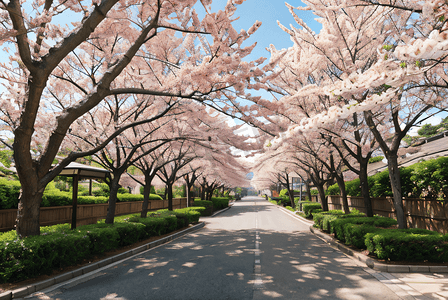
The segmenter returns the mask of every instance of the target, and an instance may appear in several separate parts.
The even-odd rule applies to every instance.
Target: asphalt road
[[[129,300],[146,299],[233,299],[237,300],[252,299],[402,299],[368,273],[354,260],[333,249],[309,232],[309,225],[302,222],[284,213],[262,198],[254,197],[247,197],[240,201],[236,202],[232,208],[212,218],[203,218],[207,223],[205,228],[154,249],[145,252],[91,275],[76,279],[64,285],[51,288],[33,296],[28,299],[125,299]]]

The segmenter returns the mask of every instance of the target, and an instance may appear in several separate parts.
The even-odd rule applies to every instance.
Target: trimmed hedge
[[[148,216],[147,218],[135,217],[128,218],[128,222],[140,223],[145,225],[145,231],[147,237],[158,236],[165,234],[172,231],[176,230],[178,225],[176,217],[171,215],[164,217],[160,217]]]
[[[345,213],[341,210],[333,210],[329,211],[316,213],[313,214],[314,227],[322,229],[325,231],[328,231],[326,227],[324,228],[324,219],[334,219],[338,217],[336,216],[342,215]],[[328,222],[327,220],[326,223]]]
[[[366,234],[369,233],[375,232],[379,230],[378,228],[370,224],[358,224],[348,223],[342,228],[344,228],[344,232],[345,244],[349,245],[353,245],[359,249],[366,249],[365,238]]]
[[[76,233],[67,234],[56,232],[45,235],[28,237],[23,239],[17,239],[10,240],[4,239],[0,243],[0,282],[11,282],[18,281],[44,274],[50,275],[53,269],[75,264],[79,262],[90,255],[90,248],[91,242],[89,237],[85,235]]]
[[[220,210],[228,207],[229,203],[229,199],[226,197],[212,197],[211,201],[213,204],[213,209],[216,210]]]
[[[0,178],[0,209],[16,209],[18,206],[18,199],[21,187],[20,182],[15,180],[9,180],[5,178]],[[41,207],[59,206],[72,205],[72,191],[62,191],[56,188],[54,182],[50,182],[46,188],[42,198]],[[95,191],[92,193],[98,195],[92,196],[78,195],[78,204],[94,204],[107,203],[109,198],[103,193],[95,193]],[[118,202],[143,201],[143,195],[136,195],[127,193],[121,194],[117,194]],[[163,200],[159,195],[153,194],[149,194],[149,200]]]
[[[19,181],[12,180],[8,180],[5,178],[0,178],[0,209],[13,209],[18,207],[18,199],[21,187],[21,186]]]
[[[117,194],[118,201],[121,202],[144,201],[144,196],[140,194],[131,194],[125,193],[127,194]],[[161,196],[154,194],[150,194],[149,196],[149,200],[163,200]]]
[[[213,203],[212,201],[200,200],[194,200],[193,205],[193,206],[198,207],[204,207],[204,210],[201,211],[201,215],[204,216],[209,216],[213,214]]]
[[[286,206],[285,208],[293,212],[295,212],[295,209],[290,206]]]
[[[385,228],[390,227],[397,224],[396,220],[389,218],[377,216],[373,217],[356,217],[350,216],[348,217],[341,217],[331,221],[330,224],[330,232],[335,234],[335,237],[342,242],[346,242],[345,235],[345,228],[346,224],[368,224],[377,227],[381,227]]]
[[[205,210],[205,208],[201,209],[201,207],[190,207],[181,209],[174,210],[181,213],[184,213],[187,217],[189,223],[195,223],[199,222],[199,219],[201,215],[201,211]]]
[[[162,235],[173,231],[182,226],[186,226],[190,221],[198,223],[200,212],[206,209],[202,207],[192,207],[173,211],[163,210],[151,212],[147,218],[140,218],[138,214],[116,217],[114,224],[105,224],[103,219],[96,224],[80,226],[72,232],[69,224],[60,224],[52,226],[41,227],[41,235],[19,239],[15,230],[0,234],[0,283],[19,281],[45,274],[51,274],[53,269],[76,264],[93,255],[99,255],[122,246],[130,245],[148,237]]]
[[[322,208],[320,203],[312,202],[303,202],[302,205],[303,212],[304,212],[306,217],[309,218],[313,216],[313,213],[317,213],[322,211]]]
[[[365,243],[368,249],[371,253],[375,253],[378,258],[383,259],[387,259],[393,261],[417,261],[440,262],[448,262],[448,235],[443,235],[432,231],[421,229],[384,229],[365,234]]]

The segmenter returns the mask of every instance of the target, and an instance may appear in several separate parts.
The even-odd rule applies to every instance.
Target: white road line
[[[255,250],[254,254],[256,259],[255,258],[254,269],[254,289],[258,289],[262,288],[263,284],[263,282],[261,274],[261,260],[259,259],[260,253],[260,249],[259,251],[260,244],[259,239],[260,241],[260,236],[258,230],[255,233]],[[257,213],[257,220],[258,218],[258,211]]]

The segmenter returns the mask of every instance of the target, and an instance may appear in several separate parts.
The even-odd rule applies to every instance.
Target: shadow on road
[[[210,226],[135,257],[87,278],[86,282],[41,295],[35,299],[179,299],[187,300],[194,299],[334,299],[400,299],[368,274],[352,260],[327,245],[308,231],[293,227],[287,232],[267,229],[281,220],[298,224],[300,222],[282,213],[262,198],[237,201],[232,208],[213,218],[209,218]]]

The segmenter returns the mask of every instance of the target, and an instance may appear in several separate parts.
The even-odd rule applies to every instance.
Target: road
[[[286,214],[262,198],[254,197],[247,197],[235,203],[232,208],[212,218],[204,218],[207,224],[205,228],[154,249],[147,251],[94,274],[82,277],[64,285],[51,288],[28,298],[33,299],[123,299],[129,300],[140,299],[271,299],[402,299],[367,272],[359,263],[335,250],[310,233],[308,225]]]

